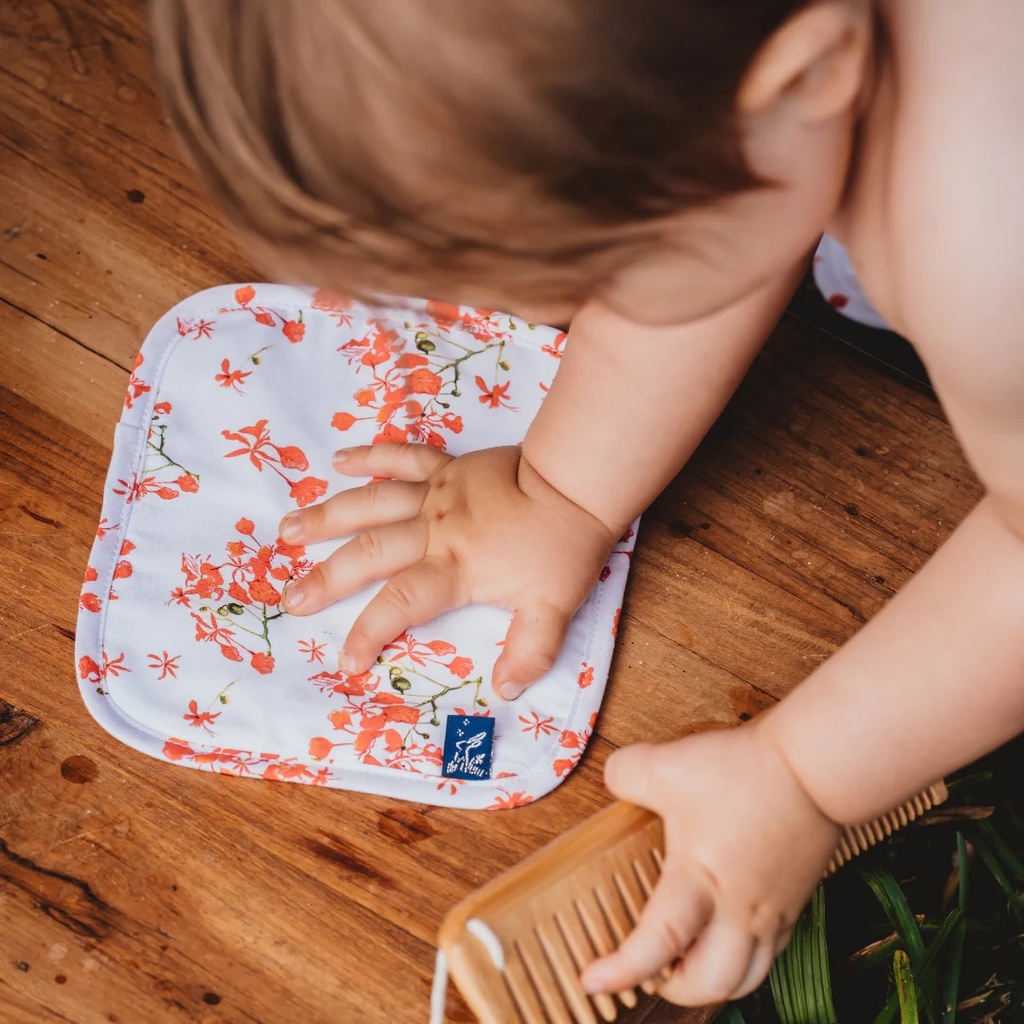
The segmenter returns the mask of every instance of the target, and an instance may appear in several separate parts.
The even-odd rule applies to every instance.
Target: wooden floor
[[[254,277],[179,158],[149,86],[145,28],[136,5],[125,0],[9,0],[0,7],[0,538],[0,1020],[7,1024],[47,1022],[412,1022],[425,1020],[438,922],[464,894],[605,803],[600,774],[608,751],[638,739],[664,739],[710,725],[742,721],[784,695],[876,611],[941,542],[980,494],[936,403],[848,357],[796,320],[785,320],[718,427],[644,521],[608,696],[593,745],[575,775],[547,799],[513,812],[485,814],[419,807],[364,796],[215,777],[148,760],[110,739],[87,715],[78,696],[72,657],[77,597],[98,515],[102,484],[129,368],[150,325],[171,305],[200,288]],[[470,1021],[468,1010],[452,997],[449,1021]],[[679,1011],[662,1007],[658,1021],[683,1020]]]

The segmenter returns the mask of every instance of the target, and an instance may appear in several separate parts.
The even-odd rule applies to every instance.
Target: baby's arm
[[[969,193],[995,197],[988,212],[983,203],[965,203],[948,182],[939,197],[928,191],[946,171],[937,159],[919,170],[891,229],[907,246],[888,276],[901,287],[900,326],[916,339],[946,412],[988,493],[923,569],[862,631],[775,708],[739,729],[703,734],[654,748],[638,746],[618,752],[608,761],[607,780],[614,792],[663,814],[669,851],[664,874],[639,926],[617,954],[594,966],[584,977],[593,988],[620,989],[686,953],[663,992],[676,1002],[699,1005],[738,996],[757,987],[829,859],[840,824],[861,823],[899,804],[915,791],[1024,730],[1024,361],[1017,290],[1024,205],[997,201],[1010,193],[996,186]],[[943,210],[942,240],[935,239],[935,210]]]
[[[640,326],[595,303],[585,308],[573,322],[570,342],[548,397],[527,434],[523,448],[524,459],[551,485],[619,533],[643,511],[681,468],[723,408],[780,315],[798,281],[802,266],[778,277],[731,306],[701,320],[671,327]]]
[[[347,475],[390,478],[338,494],[320,505],[288,515],[280,528],[287,542],[305,544],[357,534],[305,578],[286,589],[285,606],[293,614],[312,613],[380,578],[388,581],[356,621],[343,647],[341,667],[352,674],[366,670],[385,644],[406,628],[473,601],[503,607],[514,612],[504,649],[494,669],[493,685],[502,696],[513,697],[548,670],[559,652],[570,619],[587,594],[617,538],[684,463],[723,406],[775,322],[798,279],[797,267],[731,306],[694,324],[655,328],[635,324],[594,303],[575,318],[563,361],[549,394],[520,451],[494,448],[453,459],[425,446],[379,445],[350,450],[336,467]]]

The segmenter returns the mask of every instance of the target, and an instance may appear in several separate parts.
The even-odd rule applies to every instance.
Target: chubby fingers
[[[548,672],[553,666],[562,647],[572,613],[546,602],[536,602],[517,607],[506,635],[504,647],[493,669],[492,684],[496,692],[505,700],[514,700],[531,684]]]
[[[774,958],[772,942],[759,941],[746,929],[725,920],[720,914],[716,914],[683,957],[669,979],[657,987],[659,995],[676,1004],[687,1006],[715,1005],[740,996],[756,988],[768,971]],[[758,980],[749,984],[753,976]]]
[[[302,579],[290,583],[284,588],[283,601],[286,612],[295,615],[307,615],[318,611],[340,599],[356,592],[372,582],[394,576],[422,558],[426,552],[427,538],[426,526],[417,519],[368,528],[344,545],[315,567]]]
[[[452,457],[428,445],[420,443],[385,443],[342,449],[334,454],[333,463],[335,470],[346,475],[384,477],[395,480],[414,481],[424,481],[439,468],[451,461]]]
[[[398,481],[382,480],[342,492],[318,504],[288,513],[281,521],[279,531],[282,540],[291,545],[306,545],[350,535],[366,528],[411,519],[420,511],[427,489],[421,484]]]
[[[426,557],[389,579],[355,621],[345,641],[339,659],[339,667],[348,674],[358,674],[368,670],[384,646],[411,626],[426,623],[450,609],[466,603],[460,589],[457,571],[451,564],[434,557]]]
[[[591,964],[582,974],[581,982],[586,991],[593,993],[623,991],[653,977],[663,968],[685,954],[701,933],[712,912],[712,902],[704,887],[684,870],[667,863],[665,871],[645,907],[636,926],[617,951]]]

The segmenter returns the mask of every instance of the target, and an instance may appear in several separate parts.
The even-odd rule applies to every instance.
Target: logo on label
[[[495,720],[489,717],[447,715],[444,749],[443,774],[447,777],[458,779],[490,779],[492,772],[492,754]]]

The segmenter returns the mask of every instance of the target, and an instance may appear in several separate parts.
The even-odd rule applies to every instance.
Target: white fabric
[[[817,287],[833,307],[843,315],[869,327],[888,329],[888,325],[882,316],[873,307],[863,292],[846,249],[834,238],[826,234],[821,239],[813,261],[813,274]]]
[[[521,442],[558,365],[564,334],[503,315],[421,301],[388,310],[371,309],[324,293],[264,284],[214,288],[182,302],[155,325],[138,359],[116,435],[100,523],[83,590],[76,650],[81,690],[90,713],[114,736],[147,754],[199,769],[370,792],[468,808],[508,808],[543,796],[571,772],[590,736],[605,685],[632,545],[630,530],[574,622],[552,673],[512,704],[493,698],[488,679],[510,616],[479,606],[450,613],[399,638],[366,677],[349,678],[336,671],[336,651],[373,587],[308,618],[286,616],[277,605],[282,584],[334,551],[336,543],[294,550],[280,544],[276,528],[283,513],[360,482],[333,472],[330,458],[337,448],[379,440],[426,442],[454,453]],[[455,780],[440,774],[448,714],[493,716],[495,723],[492,778]]]

